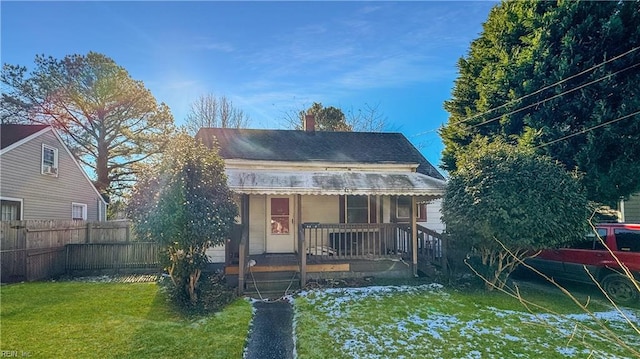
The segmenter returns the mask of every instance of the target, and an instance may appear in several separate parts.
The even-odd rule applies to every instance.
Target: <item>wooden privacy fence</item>
[[[116,270],[125,269],[155,269],[160,268],[159,254],[160,248],[157,242],[132,242],[130,243],[103,243],[81,244],[70,244],[66,246],[66,268],[67,272],[81,271],[90,271],[110,269]]]
[[[158,266],[158,248],[153,244],[145,244],[137,242],[130,242],[130,225],[129,221],[95,222],[64,220],[29,220],[25,221],[0,221],[0,273],[2,282],[33,281],[66,274],[72,264],[74,270],[137,268],[152,268]],[[90,264],[88,259],[79,258],[86,255],[95,260],[97,264]],[[89,246],[93,249],[83,249]],[[69,246],[75,247],[69,250]]]

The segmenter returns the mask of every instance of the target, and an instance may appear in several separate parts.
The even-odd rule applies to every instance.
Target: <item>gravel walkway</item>
[[[261,301],[254,302],[255,311],[252,323],[252,327],[247,346],[244,359],[293,359],[293,336],[292,331],[293,309],[291,303],[284,301],[265,302]]]

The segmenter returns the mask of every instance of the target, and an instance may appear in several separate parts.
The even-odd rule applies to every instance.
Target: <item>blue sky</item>
[[[189,105],[200,96],[210,93],[226,96],[249,115],[251,128],[286,128],[285,114],[308,107],[314,102],[341,108],[345,112],[362,108],[367,104],[374,106],[386,117],[387,130],[403,133],[436,167],[440,162],[442,144],[435,130],[447,120],[442,103],[449,98],[457,72],[456,65],[458,58],[466,54],[471,41],[478,36],[494,2],[430,1],[418,2],[120,2],[21,2],[1,1],[1,59],[3,63],[32,66],[36,53],[60,58],[72,54],[85,54],[91,51],[106,54],[127,70],[134,79],[143,81],[159,102],[165,102],[171,109],[178,125],[189,111]]]

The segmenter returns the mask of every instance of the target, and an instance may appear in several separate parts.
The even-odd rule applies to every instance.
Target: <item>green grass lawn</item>
[[[42,282],[8,285],[0,287],[0,349],[4,351],[16,351],[19,356],[24,352],[35,358],[241,358],[252,313],[250,303],[241,299],[236,301],[217,314],[197,320],[184,318],[170,308],[156,283],[125,283]]]
[[[588,307],[601,318],[603,323],[631,347],[631,351],[607,339],[612,335],[596,325],[593,320],[571,302],[559,295],[533,291],[525,292],[525,297],[550,308],[560,316],[539,310],[531,314],[516,300],[499,293],[480,291],[458,291],[451,289],[437,289],[421,286],[417,287],[380,287],[310,291],[296,298],[295,325],[297,354],[300,359],[321,358],[563,358],[569,357],[622,358],[634,357],[633,350],[640,348],[640,335],[611,308],[603,303],[593,303]],[[640,310],[624,309],[630,319],[640,326]]]
[[[443,289],[423,285],[328,289],[304,292],[295,298],[295,335],[297,356],[301,359],[322,358],[563,358],[569,357],[628,358],[638,354],[606,338],[611,336],[572,303],[563,297],[536,290],[525,291],[525,297],[551,309],[559,315],[540,310],[529,314],[518,301],[499,293],[488,293],[484,291]],[[0,286],[0,350],[15,351],[20,357],[24,351],[34,358],[203,358],[242,358],[252,313],[249,301],[239,299],[217,314],[197,319],[184,318],[167,304],[156,283],[41,282]],[[631,348],[640,348],[640,335],[609,306],[597,301],[588,305],[607,327]],[[640,326],[640,309],[624,309],[630,319]]]

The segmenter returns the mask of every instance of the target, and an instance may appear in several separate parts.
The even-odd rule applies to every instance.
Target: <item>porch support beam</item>
[[[410,220],[411,226],[412,248],[412,266],[414,278],[418,276],[418,237],[417,233],[416,202],[416,197],[411,195],[411,201]]]
[[[301,194],[296,196],[297,201],[296,222],[297,228],[299,228],[298,233],[298,254],[300,258],[299,262],[300,264],[300,287],[304,288],[306,284],[307,271],[306,254],[305,232],[302,228],[302,198]]]
[[[239,245],[238,272],[238,294],[242,296],[245,286],[245,277],[248,261],[249,231],[249,195],[245,194],[241,194],[241,212],[242,232]]]

